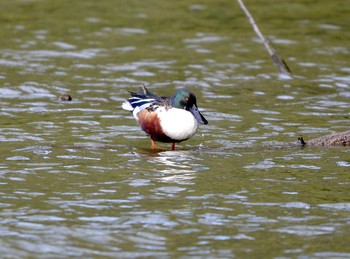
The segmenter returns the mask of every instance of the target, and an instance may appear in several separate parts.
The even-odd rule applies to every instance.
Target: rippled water
[[[315,6],[301,0],[290,3],[246,3],[264,32],[287,61],[293,73],[292,77],[282,76],[267,55],[235,1],[177,1],[173,2],[147,1],[62,1],[16,1],[0,3],[1,22],[0,75],[0,251],[4,258],[130,257],[271,258],[350,258],[349,237],[350,225],[349,172],[350,164],[349,147],[315,148],[300,148],[292,144],[301,135],[307,140],[331,133],[349,130],[350,123],[349,8],[346,1],[319,1]],[[131,114],[121,109],[121,104],[142,82],[159,95],[170,95],[183,85],[196,93],[199,107],[210,124],[202,126],[193,138],[176,146],[178,150],[170,151],[170,144],[158,144],[162,148],[152,152],[150,140],[139,129]],[[58,99],[65,92],[72,94],[73,102],[63,102]]]

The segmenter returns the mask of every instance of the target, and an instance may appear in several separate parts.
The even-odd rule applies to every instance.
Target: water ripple
[[[334,232],[335,231],[335,227],[329,226],[318,226],[298,225],[294,225],[296,226],[292,226],[276,229],[275,231],[283,233],[292,234],[300,236],[313,236],[329,234]]]
[[[319,204],[318,206],[325,209],[333,210],[350,211],[350,203],[332,203],[330,204]]]

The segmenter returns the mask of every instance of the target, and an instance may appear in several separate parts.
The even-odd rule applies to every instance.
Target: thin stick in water
[[[262,41],[267,51],[272,58],[275,63],[282,73],[287,74],[291,72],[289,68],[284,60],[279,58],[275,52],[273,51],[268,42],[264,36],[259,29],[254,19],[244,4],[242,0],[237,0],[242,10],[243,10],[247,17],[256,34],[257,34]]]

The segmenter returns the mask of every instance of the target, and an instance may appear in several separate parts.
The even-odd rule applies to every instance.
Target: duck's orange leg
[[[152,150],[154,150],[156,146],[155,147],[155,143],[153,139],[151,139]]]
[[[171,150],[174,151],[175,149],[175,143],[172,143],[172,147]]]

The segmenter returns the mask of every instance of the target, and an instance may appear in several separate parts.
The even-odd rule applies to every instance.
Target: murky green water
[[[100,257],[123,258],[139,257],[186,258],[350,258],[350,148],[314,148],[280,147],[287,142],[294,142],[301,134],[306,140],[334,132],[350,130],[350,30],[350,7],[347,1],[245,1],[263,31],[287,61],[293,73],[293,79],[281,77],[235,1],[154,1],[109,1],[35,1],[0,1],[0,198],[0,251],[3,258],[89,258]],[[168,144],[160,144],[162,150],[152,151],[149,139],[141,132],[130,114],[120,108],[121,102],[142,83],[161,95],[170,95],[183,85],[196,93],[199,106],[209,122],[191,139],[179,145],[174,153]],[[59,95],[69,91],[73,97],[73,102],[60,102]]]

